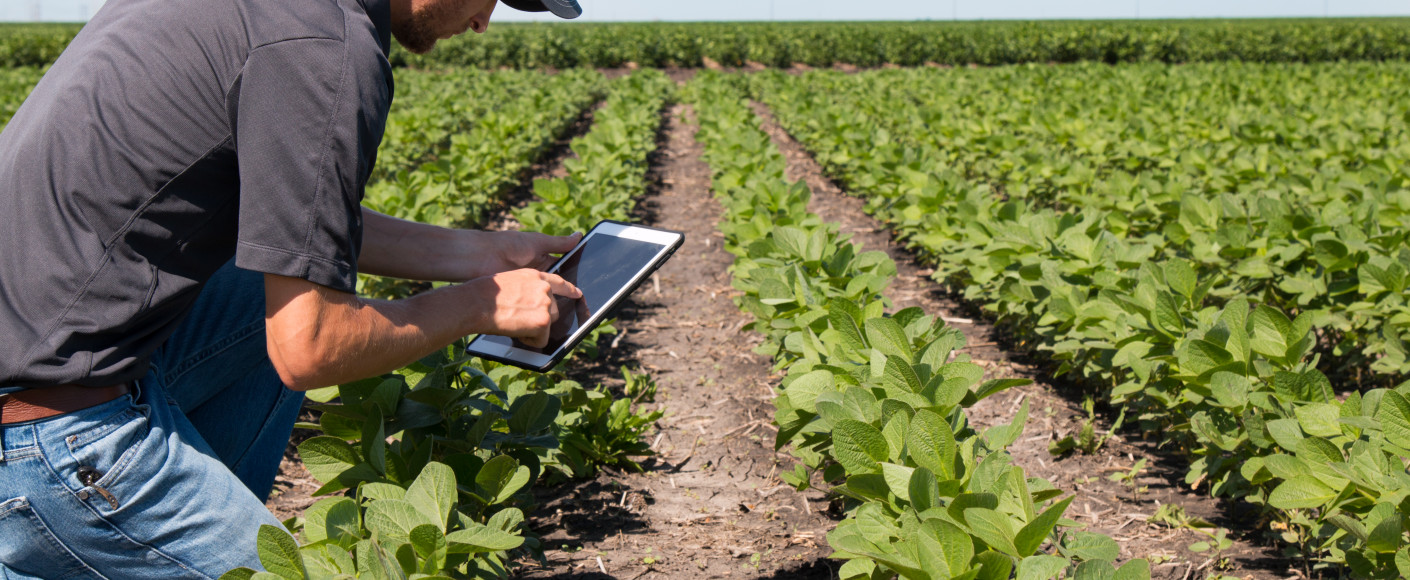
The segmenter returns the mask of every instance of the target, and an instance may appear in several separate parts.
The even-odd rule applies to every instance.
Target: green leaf
[[[368,504],[365,514],[364,523],[368,530],[388,540],[399,542],[407,542],[412,529],[423,524],[438,525],[433,518],[421,513],[406,500],[377,500]]]
[[[1289,346],[1286,336],[1291,331],[1292,323],[1280,312],[1265,305],[1259,305],[1249,318],[1250,332],[1250,347],[1257,353],[1271,359],[1280,360],[1286,355]]]
[[[1294,409],[1298,422],[1304,432],[1317,437],[1334,437],[1342,434],[1339,422],[1341,411],[1337,406],[1329,403],[1314,403],[1300,406]]]
[[[921,392],[923,386],[918,376],[908,362],[904,362],[901,357],[888,356],[885,366],[885,383],[888,388],[900,389],[908,392],[917,393]]]
[[[937,475],[942,480],[955,479],[954,466],[957,443],[947,420],[928,410],[919,410],[911,421],[906,439],[909,456],[912,461]]]
[[[410,543],[423,564],[420,571],[425,574],[435,574],[444,568],[448,546],[444,533],[439,527],[427,524],[418,526],[412,530],[409,536]]]
[[[1366,546],[1376,552],[1384,554],[1394,553],[1401,547],[1404,530],[1400,515],[1392,515],[1385,518],[1370,531]]]
[[[1011,558],[994,551],[990,550],[974,556],[973,563],[979,566],[979,573],[974,580],[1009,580],[1014,569],[1014,563]]]
[[[449,521],[449,516],[457,497],[455,473],[448,465],[432,461],[425,467],[417,478],[407,489],[405,500],[424,515],[439,524],[440,528],[444,530]]]
[[[1187,299],[1193,296],[1197,283],[1195,271],[1187,260],[1175,258],[1166,262],[1164,270],[1167,282],[1174,291]]]
[[[508,423],[511,433],[522,434],[532,434],[549,428],[553,423],[561,408],[561,400],[557,397],[544,392],[536,392],[516,398],[511,408]]]
[[[1402,448],[1410,449],[1410,401],[1398,392],[1392,390],[1386,392],[1376,413],[1376,418],[1381,424],[1387,441]]]
[[[816,370],[803,375],[791,381],[785,389],[785,394],[793,408],[809,412],[816,412],[815,402],[820,393],[836,390],[834,377],[830,371],[822,370]]]
[[[239,568],[233,569],[221,575],[218,580],[251,580],[257,572],[253,569],[241,567]]]
[[[910,483],[914,472],[914,468],[884,462],[880,464],[882,473],[890,492],[902,500],[907,502],[911,501],[909,489]]]
[[[913,362],[911,346],[902,327],[895,321],[890,318],[873,318],[865,321],[865,327],[867,338],[872,346],[887,355],[898,357],[908,363]]]
[[[304,539],[309,543],[314,543],[329,539],[341,545],[349,545],[359,539],[361,534],[360,512],[355,501],[346,497],[322,499],[305,511]]]
[[[889,448],[882,433],[872,425],[849,419],[844,419],[834,426],[834,451],[836,459],[842,464],[849,474],[867,474],[880,472],[879,462],[889,459]]]
[[[304,580],[308,575],[296,542],[284,529],[270,525],[262,525],[258,531],[257,544],[260,563],[269,572],[287,580]]]
[[[309,439],[298,446],[299,454],[310,474],[321,482],[328,483],[333,481],[346,470],[350,469],[362,461],[359,453],[353,446],[344,441],[328,436],[320,436]]]
[[[1078,564],[1073,575],[1073,580],[1113,580],[1116,574],[1116,572],[1111,562],[1104,560],[1089,560]]]
[[[1138,558],[1125,562],[1116,572],[1114,580],[1150,580],[1151,576],[1151,570],[1149,561],[1143,558]]]
[[[1225,349],[1211,342],[1201,339],[1185,341],[1179,352],[1178,361],[1182,370],[1194,375],[1202,375],[1208,371],[1222,366],[1233,361],[1233,356]]]
[[[1014,534],[1013,527],[1010,517],[995,510],[984,508],[968,508],[964,510],[964,520],[970,527],[974,535],[997,550],[1014,557],[1021,557],[1014,543]]]
[[[1016,580],[1049,580],[1062,573],[1069,564],[1069,560],[1057,556],[1045,555],[1036,555],[1023,558],[1019,563],[1017,571]]]
[[[1295,450],[1300,458],[1318,465],[1331,465],[1346,461],[1340,449],[1327,440],[1315,437],[1307,437],[1300,441]]]
[[[1067,548],[1066,552],[1076,558],[1084,560],[1102,560],[1111,561],[1117,559],[1120,555],[1120,547],[1111,537],[1101,534],[1089,532],[1073,532],[1064,535],[1067,539],[1063,542]]]
[[[923,512],[933,508],[942,507],[938,480],[933,472],[924,467],[918,467],[913,470],[908,486],[907,497],[917,512]]]
[[[992,449],[1004,449],[1013,444],[1021,435],[1027,421],[1029,409],[1029,401],[1025,398],[1013,420],[1009,424],[992,427],[985,431],[984,435]]]
[[[1184,334],[1185,328],[1183,318],[1180,313],[1180,308],[1174,296],[1167,292],[1162,292],[1157,295],[1155,307],[1151,312],[1154,326],[1169,335],[1177,337]]]
[[[1304,438],[1299,423],[1294,419],[1278,419],[1264,423],[1267,430],[1279,447],[1290,452],[1295,451],[1298,447],[1298,443]]]
[[[1324,484],[1313,475],[1302,475],[1279,484],[1269,495],[1269,504],[1279,509],[1317,508],[1323,506],[1338,495],[1336,491]]]
[[[464,529],[446,535],[450,553],[479,553],[511,550],[524,544],[524,537],[470,522],[474,524]]]
[[[1043,541],[1052,531],[1075,496],[1073,496],[1052,505],[1020,530],[1015,537],[1014,543],[1020,557],[1034,554],[1041,546]]]
[[[919,535],[919,549],[921,556],[918,560],[923,563],[934,562],[943,564],[952,575],[960,576],[967,569],[974,554],[973,542],[969,535],[953,524],[939,519],[930,519],[922,523]]]
[[[506,455],[500,455],[488,460],[476,475],[476,485],[484,491],[484,499],[491,504],[501,503],[519,489],[527,481],[527,474],[523,477],[523,481],[519,481],[519,464],[513,457]]]

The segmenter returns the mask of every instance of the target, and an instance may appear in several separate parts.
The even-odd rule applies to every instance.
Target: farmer
[[[237,566],[258,567],[255,538],[259,525],[279,523],[264,507],[302,400],[301,391],[390,372],[469,333],[501,334],[543,345],[556,315],[554,295],[580,297],[576,287],[540,270],[575,243],[576,237],[450,230],[408,222],[359,208],[392,100],[391,38],[417,54],[463,31],[485,32],[497,0],[109,0],[49,70],[0,136],[0,578],[213,578]],[[353,294],[358,272],[413,279],[465,282],[398,301],[367,300]],[[581,12],[576,0],[504,0],[510,7],[573,18]]]

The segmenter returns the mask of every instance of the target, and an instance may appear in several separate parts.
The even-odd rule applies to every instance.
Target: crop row
[[[0,69],[0,131],[7,124],[41,76],[42,70],[31,67],[21,67],[23,68]]]
[[[845,500],[848,516],[828,537],[837,557],[847,561],[838,574],[843,578],[1008,578],[1016,570],[1019,578],[1051,578],[1067,572],[1075,578],[1149,578],[1148,562],[1136,559],[1115,570],[1111,563],[1119,551],[1110,537],[1058,529],[1071,498],[1054,501],[1062,493],[1045,480],[1027,477],[1004,449],[1020,436],[1028,410],[1026,402],[1011,423],[976,432],[963,409],[990,395],[1028,381],[1004,379],[981,382],[983,370],[956,351],[965,345],[962,334],[914,308],[887,315],[882,291],[896,274],[895,265],[883,252],[859,252],[835,223],[825,223],[806,210],[810,193],[805,185],[784,179],[784,161],[748,107],[737,78],[707,73],[695,78],[690,87],[716,195],[726,209],[725,248],[737,256],[732,269],[740,307],[756,317],[751,327],[769,338],[760,351],[771,355],[787,376],[775,401],[779,448],[787,446],[802,462],[784,479],[804,490],[815,476],[830,484],[828,491]],[[1051,540],[1051,554],[1040,551]]]
[[[295,580],[346,577],[395,578],[507,577],[509,552],[539,554],[538,541],[524,531],[525,513],[534,507],[528,487],[542,478],[589,477],[601,464],[637,468],[630,457],[650,454],[641,436],[661,414],[631,411],[632,398],[615,398],[603,387],[588,389],[555,373],[541,374],[462,356],[464,344],[458,343],[400,372],[337,387],[341,404],[323,406],[318,428],[325,434],[302,443],[298,449],[310,473],[324,484],[318,495],[348,490],[345,496],[321,500],[288,526],[303,538],[301,547],[283,531],[268,527],[259,535],[260,560],[272,578]],[[616,81],[591,133],[573,142],[582,162],[565,180],[583,180],[583,167],[603,165],[635,168],[593,183],[620,195],[607,196],[620,206],[633,203],[628,193],[640,193],[645,170],[643,143],[652,143],[661,117],[640,111],[659,111],[669,95],[670,83],[659,73],[651,71]],[[564,206],[543,198],[529,204],[535,214],[561,221],[581,220],[587,212],[618,215],[618,205]],[[655,389],[649,378],[624,371],[627,391],[645,399]],[[258,573],[244,568],[227,574],[227,578],[254,578]]]
[[[606,79],[596,71],[575,70],[553,75],[537,72],[498,72],[489,74],[473,71],[410,75],[416,88],[410,106],[391,118],[379,159],[385,157],[393,166],[379,179],[368,184],[363,204],[367,207],[400,218],[443,226],[478,226],[486,210],[501,203],[505,195],[519,183],[525,170],[554,143],[583,112],[600,98],[606,87]],[[378,297],[397,297],[407,294],[413,286],[400,281],[363,277],[359,291]]]
[[[729,67],[754,62],[782,68],[802,63],[812,66],[830,66],[837,62],[870,67],[889,63],[915,67],[926,63],[998,65],[1031,62],[1203,62],[1207,61],[1296,62],[1356,60],[1403,60],[1410,56],[1410,19],[1248,20],[1131,22],[1127,21],[784,23],[615,23],[495,24],[485,36],[465,35],[443,42],[435,51],[420,57],[395,48],[393,64],[421,67],[465,66],[483,68],[620,67],[629,62],[652,67],[700,67],[709,59]],[[53,61],[79,28],[71,25],[0,26],[0,66],[45,66]]]
[[[484,212],[518,182],[522,172],[591,105],[602,96],[607,83],[600,73],[578,69],[551,76],[541,72],[489,74],[460,70],[432,75],[419,84],[415,103],[390,119],[386,137],[389,141],[378,157],[385,155],[392,164],[382,179],[369,185],[364,203],[373,209],[407,219],[439,225],[464,225],[476,223]]]
[[[1405,235],[1405,104],[1373,97],[1403,92],[1404,65],[1293,67],[1230,65],[1217,67],[1022,68],[903,77],[880,73],[855,79],[756,77],[758,93],[829,171],[937,267],[936,277],[982,305],[1035,349],[1047,351],[1063,371],[1077,372],[1105,397],[1139,415],[1143,427],[1191,457],[1188,483],[1259,505],[1288,544],[1287,553],[1367,579],[1410,573],[1410,473],[1410,387],[1339,390],[1316,368],[1321,356],[1360,350],[1378,369],[1403,373],[1404,280],[1410,261]],[[879,94],[894,107],[868,106]],[[1367,384],[1394,384],[1394,377],[1378,377]]]

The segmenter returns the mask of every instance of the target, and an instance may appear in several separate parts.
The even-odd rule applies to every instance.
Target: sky
[[[703,2],[684,2],[676,0],[579,0],[584,9],[583,21],[856,20],[885,20],[1095,19],[1247,17],[1364,16],[1410,16],[1410,3],[1405,0],[983,0],[894,0],[887,2],[848,0],[707,0]],[[105,0],[4,0],[0,2],[0,22],[49,21],[86,21]],[[496,11],[493,21],[549,21],[555,18],[515,11],[501,5]]]

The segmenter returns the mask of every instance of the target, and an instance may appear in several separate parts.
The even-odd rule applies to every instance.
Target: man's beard
[[[392,28],[393,37],[407,50],[415,54],[424,54],[430,51],[435,45],[439,38],[434,31],[433,24],[454,16],[450,3],[443,0],[438,2],[433,2],[420,11],[413,11],[402,26]]]

